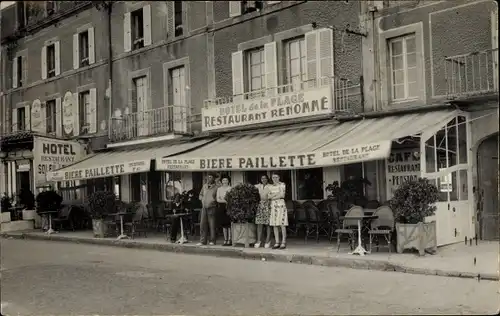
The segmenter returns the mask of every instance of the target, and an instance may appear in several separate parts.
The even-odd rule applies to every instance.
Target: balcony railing
[[[37,135],[45,136],[56,137],[56,131],[47,132],[47,125],[43,126],[43,123],[48,124],[42,121],[37,123],[29,122],[28,124],[25,122],[20,122],[13,124],[7,124],[2,126],[0,133],[2,137],[8,137],[16,135],[21,135],[24,133],[28,133],[30,132]],[[47,117],[47,122],[49,119]]]
[[[450,98],[464,97],[471,96],[494,93],[498,93],[498,48],[492,49],[445,58],[445,75],[447,87],[447,96]]]
[[[252,99],[252,100],[269,98],[282,94],[307,90],[312,90],[327,86],[331,86],[334,92],[335,102],[334,112],[353,112],[357,113],[362,111],[363,99],[361,82],[355,83],[347,79],[334,77],[323,77],[323,78],[283,85],[276,87],[259,90],[245,93],[241,95],[220,97],[204,101],[204,107],[207,108],[230,104],[244,100]]]
[[[190,126],[188,118],[190,117],[189,106],[166,106],[165,107],[127,114],[110,119],[110,142],[116,142],[127,141],[143,137],[157,136],[174,133],[183,134],[190,133]]]

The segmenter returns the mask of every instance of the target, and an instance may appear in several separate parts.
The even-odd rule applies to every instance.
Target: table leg
[[[366,251],[362,245],[361,235],[362,229],[362,221],[360,220],[358,220],[358,244],[354,251],[349,253],[350,254],[356,254],[362,256],[363,256],[367,253],[369,253],[367,250]]]
[[[51,215],[49,212],[49,228],[47,232],[45,232],[49,235],[56,232],[55,231],[55,230],[52,229],[52,224]]]
[[[123,215],[120,215],[120,232],[121,232],[119,236],[118,235],[117,240],[126,239],[128,239],[128,236],[124,234],[123,217]]]
[[[180,217],[180,224],[181,236],[177,242],[177,243],[182,244],[186,243],[188,242],[187,238],[185,238],[184,234],[183,223],[183,219],[184,218]]]

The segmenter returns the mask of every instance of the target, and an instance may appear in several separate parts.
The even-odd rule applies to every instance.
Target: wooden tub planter
[[[253,223],[231,223],[232,245],[235,246],[239,244],[243,244],[247,249],[251,244],[255,244],[256,240],[256,225]]]
[[[435,253],[437,249],[436,221],[424,223],[422,222],[415,224],[408,224],[396,223],[396,229],[397,251],[398,253],[402,253],[406,249],[414,249],[418,250],[420,256],[425,255],[426,251],[430,253]]]

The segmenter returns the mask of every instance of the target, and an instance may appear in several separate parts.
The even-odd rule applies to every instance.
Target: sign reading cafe
[[[229,104],[215,105],[202,109],[202,127],[203,131],[208,131],[220,129],[244,126],[261,123],[305,117],[316,115],[322,115],[331,113],[333,105],[332,100],[331,90],[329,86],[325,87],[293,93],[283,94],[275,97],[243,100],[242,102],[234,102]]]

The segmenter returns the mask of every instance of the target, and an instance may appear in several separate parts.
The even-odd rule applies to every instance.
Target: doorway
[[[17,172],[18,180],[17,187],[19,192],[22,190],[31,190],[30,171],[19,171]]]

